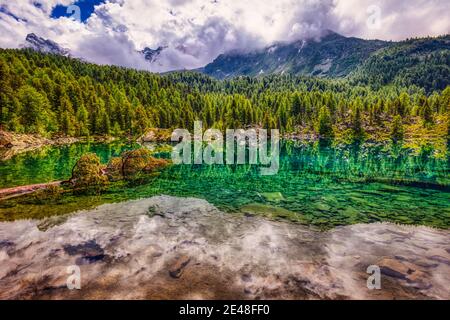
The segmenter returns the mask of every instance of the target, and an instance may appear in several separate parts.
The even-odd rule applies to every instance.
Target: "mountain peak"
[[[51,40],[42,38],[38,36],[34,33],[31,33],[26,36],[24,47],[32,49],[39,52],[56,54],[64,56],[70,56],[69,50],[62,47],[55,42]]]
[[[152,49],[148,47],[146,47],[139,53],[143,54],[145,59],[151,63],[155,62],[158,58],[162,51],[166,49],[167,47],[160,46],[156,49]]]
[[[344,39],[348,38],[338,33],[328,29],[327,30],[326,29],[322,35],[321,39]]]

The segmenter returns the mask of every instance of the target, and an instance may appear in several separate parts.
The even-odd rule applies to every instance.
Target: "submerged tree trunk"
[[[10,188],[2,189],[0,189],[0,200],[3,200],[30,193],[35,192],[35,191],[48,188],[50,186],[57,186],[61,185],[62,181],[56,181],[54,182],[46,183],[30,185],[14,187]]]

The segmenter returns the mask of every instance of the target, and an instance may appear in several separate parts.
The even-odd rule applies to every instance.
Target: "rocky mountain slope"
[[[416,85],[423,88],[429,92],[433,90],[441,90],[450,84],[450,35],[432,38],[411,39],[399,42],[390,42],[375,40],[366,40],[355,38],[349,38],[330,32],[319,41],[315,40],[303,40],[292,43],[276,44],[262,50],[248,53],[231,52],[220,56],[199,71],[219,79],[230,78],[238,76],[260,76],[276,74],[283,74],[337,78],[347,77],[355,83],[381,86],[392,83],[396,85],[405,86]]]
[[[254,76],[272,74],[287,74],[336,77],[346,76],[369,57],[373,53],[379,49],[389,47],[391,43],[378,40],[366,40],[355,38],[347,38],[336,33],[330,31],[321,39],[300,40],[292,43],[279,43],[258,51],[248,53],[232,52],[220,56],[201,70],[207,74],[219,78],[229,78],[242,75],[249,76]]]

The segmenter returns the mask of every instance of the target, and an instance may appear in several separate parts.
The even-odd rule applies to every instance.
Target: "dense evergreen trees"
[[[350,77],[352,83],[365,84],[378,88],[391,83],[394,85],[403,87],[408,86],[417,86],[424,89],[429,93],[435,90],[443,90],[449,85],[450,77],[450,34],[435,38],[425,38],[411,39],[390,45],[374,54],[357,69]]]
[[[226,81],[218,81],[204,75],[189,72],[160,75],[112,66],[99,66],[60,56],[42,54],[29,50],[0,50],[0,124],[3,129],[19,132],[49,135],[60,134],[72,136],[107,135],[137,135],[151,127],[192,129],[195,120],[203,120],[204,126],[221,129],[260,126],[279,129],[284,132],[307,131],[330,137],[339,130],[349,128],[356,139],[364,137],[366,127],[391,128],[392,118],[399,116],[404,124],[413,119],[421,119],[425,126],[434,126],[438,115],[447,115],[450,111],[450,86],[441,92],[428,93],[418,86],[404,87],[400,84],[380,87],[353,85],[348,80],[328,80],[304,77],[287,76],[269,76],[261,78],[242,77]]]

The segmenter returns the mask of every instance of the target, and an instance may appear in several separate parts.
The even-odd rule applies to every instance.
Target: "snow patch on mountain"
[[[39,52],[55,54],[69,57],[71,52],[67,49],[62,47],[54,41],[40,37],[33,33],[31,33],[26,36],[25,42],[22,47],[25,48],[29,48]]]

